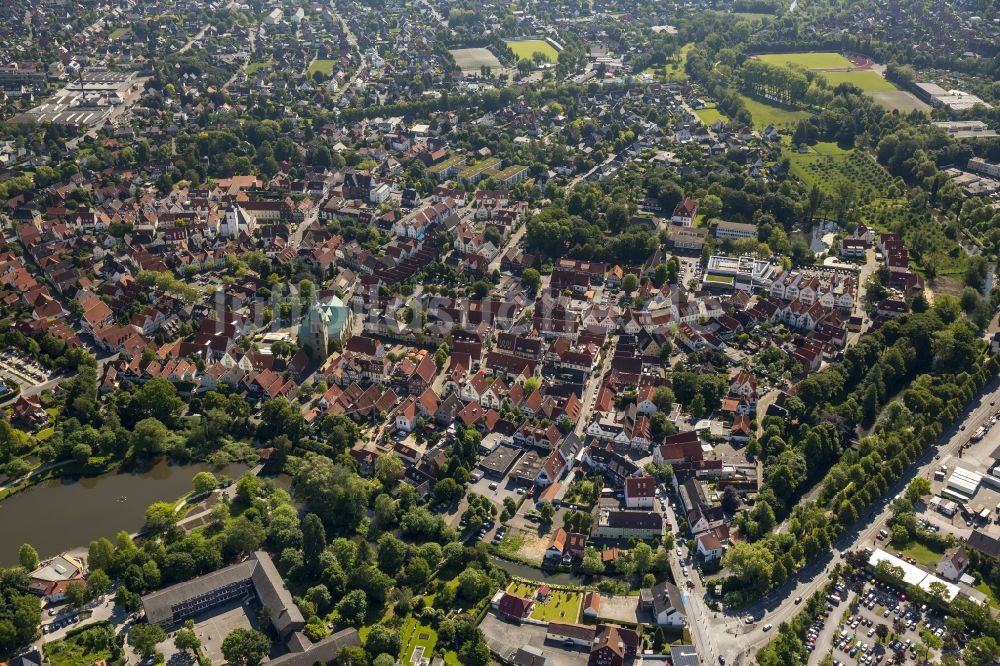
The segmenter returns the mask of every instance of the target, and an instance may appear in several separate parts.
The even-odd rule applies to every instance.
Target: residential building
[[[967,552],[961,547],[953,547],[946,551],[936,568],[936,572],[943,577],[949,580],[955,581],[961,578],[962,575],[969,564],[969,557]]]
[[[654,478],[650,476],[643,476],[641,477],[630,477],[625,480],[625,494],[626,506],[629,509],[640,510],[652,510],[655,504],[656,490],[656,482]]]
[[[601,509],[596,523],[590,536],[597,538],[614,539],[624,539],[635,538],[643,540],[663,537],[664,519],[660,513],[653,511],[641,511]]]

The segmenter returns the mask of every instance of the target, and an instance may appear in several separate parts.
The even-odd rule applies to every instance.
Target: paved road
[[[183,46],[178,49],[178,53],[184,53],[191,49],[194,43],[201,40],[203,38],[208,26],[207,26],[201,30],[194,36],[189,39]]]
[[[619,337],[615,335],[610,338],[607,352],[602,355],[597,368],[592,372],[581,397],[584,407],[575,429],[578,435],[583,438],[585,429],[589,424],[593,411],[596,395],[603,383],[606,367],[610,368],[610,359],[613,355]]]
[[[493,270],[499,270],[500,264],[503,257],[509,248],[516,247],[525,233],[527,225],[523,220],[520,226],[507,240],[500,248],[496,256],[490,263],[488,267],[488,273],[492,274]]]
[[[791,619],[799,607],[792,602],[795,597],[801,596],[806,599],[817,591],[828,581],[834,567],[842,560],[842,551],[867,546],[874,542],[875,535],[891,515],[890,498],[899,493],[916,477],[930,475],[935,468],[957,453],[960,447],[978,427],[988,420],[997,409],[988,403],[1000,399],[1000,379],[994,379],[967,408],[962,421],[965,425],[964,432],[956,425],[943,434],[938,446],[908,468],[901,479],[891,487],[880,504],[866,515],[839,539],[832,550],[802,569],[795,577],[766,599],[740,610],[741,615],[765,613],[765,622],[776,626]],[[711,621],[713,626],[711,634],[720,652],[727,657],[727,663],[749,663],[749,656],[769,641],[771,635],[761,632],[756,625],[745,626],[737,615],[728,612]]]

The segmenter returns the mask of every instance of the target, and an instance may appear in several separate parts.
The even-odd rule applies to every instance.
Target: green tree
[[[522,272],[521,277],[522,283],[532,296],[537,293],[541,285],[541,277],[539,271],[533,268],[527,268]]]
[[[385,453],[380,455],[376,458],[375,465],[375,473],[376,477],[385,486],[391,488],[402,476],[404,469],[403,461],[393,453]]]
[[[367,612],[368,602],[366,595],[362,590],[353,590],[342,598],[336,607],[339,625],[344,627],[349,626],[360,627],[364,622],[365,616]]]
[[[466,642],[459,650],[459,659],[463,666],[488,666],[491,662],[491,654],[489,648],[480,635],[477,640],[471,640]]]
[[[196,474],[192,480],[192,485],[193,489],[196,494],[202,494],[207,493],[213,490],[217,487],[218,483],[215,475],[210,472],[203,471]]]
[[[580,572],[586,575],[591,576],[600,574],[604,572],[605,568],[601,555],[593,548],[587,548],[580,566]]]
[[[699,419],[705,415],[706,410],[705,401],[703,395],[700,393],[693,397],[689,405],[689,411],[692,417]]]
[[[95,600],[107,592],[111,584],[111,580],[107,573],[101,569],[92,569],[87,577],[86,588],[86,595],[88,600]]]
[[[983,636],[969,641],[962,653],[962,659],[965,666],[984,666],[1000,656],[1000,650],[996,641],[992,636]]]
[[[629,294],[637,290],[638,284],[638,279],[635,275],[630,273],[624,276],[622,280],[622,289],[625,293]]]
[[[166,502],[156,502],[148,507],[145,514],[145,527],[150,531],[154,533],[159,533],[165,531],[174,525],[177,521],[178,515],[174,508],[173,504]]]
[[[68,584],[65,592],[65,596],[68,602],[75,608],[80,609],[87,603],[88,599],[87,590],[85,584],[77,581],[73,581]]]
[[[166,451],[169,444],[174,439],[173,435],[163,423],[154,417],[149,417],[138,422],[132,431],[130,439],[133,455],[138,456],[153,456],[158,455]]]
[[[182,651],[190,651],[196,659],[201,647],[200,640],[194,630],[188,627],[184,627],[176,632],[174,639],[174,645],[177,650]]]
[[[241,627],[230,632],[222,642],[221,650],[223,655],[228,662],[237,666],[255,666],[270,652],[270,640],[262,633],[258,631]]]
[[[906,490],[905,497],[910,501],[911,505],[915,505],[924,496],[931,495],[931,486],[929,481],[922,477],[917,477],[911,481]]]
[[[375,624],[371,628],[365,641],[365,648],[369,655],[376,656],[382,654],[397,655],[403,646],[398,632],[389,628],[382,624]]]
[[[301,524],[303,561],[308,571],[314,574],[320,570],[321,555],[326,548],[326,532],[321,520],[316,514],[308,513],[303,519]]]
[[[19,549],[19,564],[27,571],[32,571],[38,567],[39,563],[39,556],[37,550],[28,543],[23,543]]]
[[[707,220],[718,217],[722,212],[723,208],[723,202],[717,195],[709,194],[702,198],[699,204],[699,211],[704,217]]]
[[[159,624],[136,624],[131,627],[128,634],[128,644],[143,657],[147,657],[151,656],[155,653],[157,644],[167,639],[167,634]]]
[[[547,502],[540,507],[539,512],[541,516],[542,521],[547,524],[551,524],[555,512],[554,508],[551,503]]]

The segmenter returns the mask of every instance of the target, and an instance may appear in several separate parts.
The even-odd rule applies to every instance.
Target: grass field
[[[548,599],[544,604],[536,601],[535,606],[529,617],[542,621],[553,621],[574,623],[578,621],[582,605],[582,597],[580,593],[558,590],[552,590]],[[524,583],[513,583],[507,591],[522,597],[534,599],[537,586]]]
[[[120,27],[111,32],[108,39],[114,40],[118,40],[122,39],[130,33],[130,28]]]
[[[923,112],[928,112],[932,107],[920,100],[910,92],[898,90],[892,91],[872,92],[870,95],[874,101],[887,110],[898,110],[905,113],[915,110]]]
[[[516,555],[525,542],[524,535],[511,531],[504,537],[499,546],[499,550],[509,555]]]
[[[844,150],[834,143],[820,142],[810,148],[809,153],[800,153],[790,146],[786,146],[784,152],[789,159],[792,174],[800,179],[808,186],[816,185],[828,196],[837,196],[837,186],[842,181],[850,181],[855,185],[859,200],[867,200],[885,195],[892,183],[890,175],[867,154],[857,150]]]
[[[781,66],[789,64],[803,67],[807,69],[825,69],[850,68],[854,65],[841,54],[829,52],[822,52],[818,53],[797,53],[763,54],[755,57],[769,64]]]
[[[988,583],[982,580],[974,588],[985,594],[990,604],[991,604],[995,607],[1000,607],[1000,601],[998,601],[997,593]]]
[[[714,108],[708,108],[696,110],[695,113],[705,125],[710,125],[717,120],[721,120],[724,122],[728,123],[729,119],[723,114],[713,107]]]
[[[775,19],[777,17],[772,14],[753,12],[733,12],[732,16],[739,18],[748,20],[752,22],[755,21],[759,21]]]
[[[809,112],[798,110],[790,110],[770,105],[744,95],[740,95],[745,106],[753,118],[755,127],[759,129],[765,128],[771,123],[777,128],[794,128],[798,121],[810,117]]]
[[[313,76],[316,71],[320,72],[325,76],[331,76],[335,65],[335,61],[330,59],[315,59],[310,65],[307,73],[309,77]]]
[[[255,61],[250,63],[245,66],[244,71],[247,75],[251,75],[261,70],[267,69],[273,66],[276,62],[272,59],[261,61]]]
[[[685,70],[687,55],[694,45],[693,43],[689,43],[682,46],[675,58],[670,60],[665,67],[665,73],[668,81],[680,81],[687,80],[688,77]]]
[[[429,626],[420,624],[416,619],[409,617],[404,623],[400,634],[403,647],[400,655],[402,663],[409,664],[414,650],[418,647],[424,647],[424,655],[429,661],[432,651],[437,643],[437,633]],[[460,666],[457,653],[450,651],[445,653],[445,663],[449,666]]]
[[[501,69],[502,65],[493,53],[485,48],[470,48],[468,49],[454,49],[450,51],[458,67],[464,71],[478,71],[483,65],[497,69]]]
[[[558,61],[558,53],[552,45],[543,40],[510,40],[505,42],[513,52],[518,60],[533,60],[533,53],[538,52],[543,53],[552,64]]]
[[[896,87],[877,73],[870,70],[862,71],[838,72],[822,72],[820,73],[827,81],[830,87],[835,87],[841,83],[849,83],[856,86],[866,93],[879,92],[889,92],[896,91]]]
[[[938,552],[917,541],[910,541],[905,547],[896,549],[898,552],[902,552],[904,556],[912,558],[919,564],[929,567],[935,567],[943,555],[943,551]]]

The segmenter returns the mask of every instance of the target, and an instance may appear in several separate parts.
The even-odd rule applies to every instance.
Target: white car
[[[770,630],[772,628],[772,624],[769,623],[764,625],[763,624],[762,631],[766,632]]]

